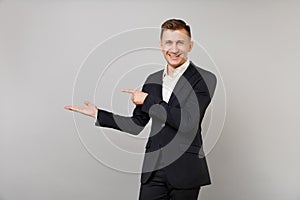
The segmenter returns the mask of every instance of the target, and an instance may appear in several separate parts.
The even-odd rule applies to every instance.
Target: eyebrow
[[[173,41],[175,42],[184,42],[184,40],[177,40],[177,41]],[[168,39],[169,40],[165,40],[165,42],[173,42],[172,40]]]

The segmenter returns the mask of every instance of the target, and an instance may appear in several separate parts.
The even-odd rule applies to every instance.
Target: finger
[[[135,90],[129,89],[123,89],[120,91],[132,94],[136,92]]]
[[[72,110],[72,106],[65,106],[64,108],[68,110]]]
[[[90,103],[87,99],[86,101],[85,99],[84,104],[88,106]]]
[[[68,110],[74,111],[78,111],[77,110],[75,107],[71,106],[65,106],[64,108]]]

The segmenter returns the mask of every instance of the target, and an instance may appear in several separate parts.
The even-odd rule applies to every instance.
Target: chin
[[[176,68],[180,66],[185,62],[181,61],[175,62],[173,61],[169,61],[168,64],[174,68]]]

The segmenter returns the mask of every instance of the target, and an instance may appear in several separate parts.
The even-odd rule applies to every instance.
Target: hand
[[[131,98],[132,102],[136,105],[141,105],[143,104],[146,97],[147,97],[148,93],[143,92],[141,91],[129,89],[123,89],[122,92],[130,93],[132,95]]]
[[[84,102],[85,106],[66,106],[64,107],[65,109],[81,113],[82,114],[96,118],[97,118],[98,109],[97,108],[95,105],[86,100]]]

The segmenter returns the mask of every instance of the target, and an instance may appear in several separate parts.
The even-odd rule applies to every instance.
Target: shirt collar
[[[187,69],[190,64],[190,61],[188,60],[180,66],[176,68],[173,72],[173,77],[175,77],[179,75],[182,75],[186,69]],[[168,68],[167,64],[163,72],[163,79],[167,74],[167,66]]]

